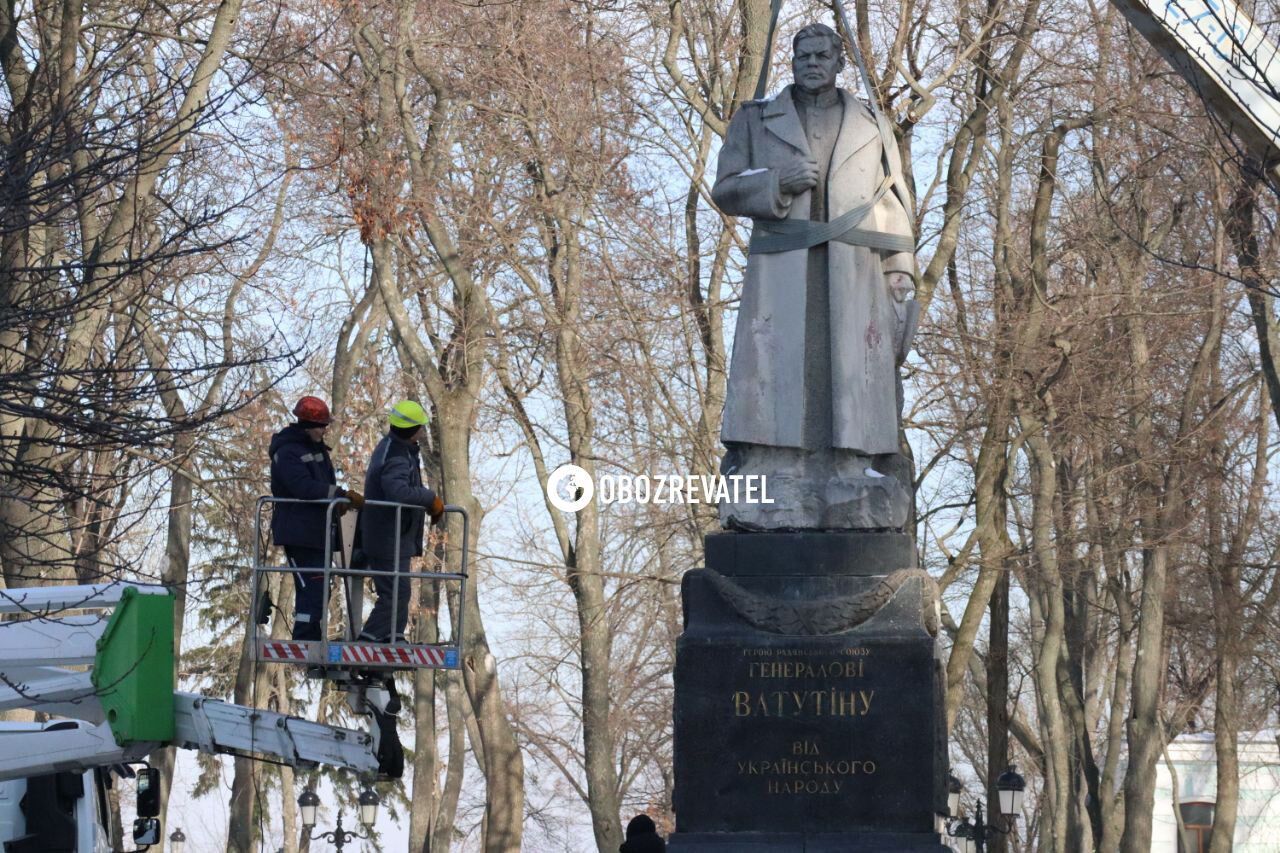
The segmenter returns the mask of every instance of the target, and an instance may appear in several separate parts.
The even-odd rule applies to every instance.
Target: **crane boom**
[[[224,753],[244,755],[299,767],[325,765],[372,776],[379,770],[374,737],[369,733],[309,721],[299,717],[245,707],[202,696],[175,692],[175,732],[174,745],[212,754]]]
[[[1280,163],[1280,67],[1276,66],[1277,46],[1232,0],[1111,0],[1119,11],[1195,89],[1226,129],[1238,135],[1261,162],[1271,171]]]

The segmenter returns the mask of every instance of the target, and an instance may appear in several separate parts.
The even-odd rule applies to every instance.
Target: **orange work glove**
[[[441,498],[437,495],[428,510],[432,523],[439,523],[444,516],[445,506]]]
[[[365,498],[361,493],[348,489],[345,494],[353,507],[358,510],[363,509],[365,502]]]

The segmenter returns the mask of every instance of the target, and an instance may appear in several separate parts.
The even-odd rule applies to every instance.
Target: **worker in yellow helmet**
[[[389,432],[375,448],[366,473],[365,496],[368,501],[384,501],[412,505],[399,509],[399,524],[396,508],[368,505],[361,514],[361,533],[370,569],[408,573],[411,558],[422,554],[426,514],[435,522],[443,516],[444,504],[440,497],[423,483],[418,440],[431,420],[424,408],[416,401],[406,400],[398,403],[388,411]],[[382,642],[403,642],[410,600],[409,577],[375,576],[374,582],[378,597],[360,635],[360,640]],[[393,594],[397,599],[395,622],[392,626]],[[399,585],[398,595],[392,592]]]

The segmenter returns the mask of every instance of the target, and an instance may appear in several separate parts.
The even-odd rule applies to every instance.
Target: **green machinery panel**
[[[175,735],[174,704],[175,674],[174,638],[174,595],[142,594],[133,588],[125,590],[97,644],[92,682],[118,745],[150,741],[169,742]]]

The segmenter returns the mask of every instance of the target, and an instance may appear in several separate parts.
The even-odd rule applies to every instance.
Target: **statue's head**
[[[792,65],[795,85],[807,93],[816,94],[833,89],[839,72],[844,66],[843,46],[837,33],[825,25],[816,23],[804,27],[793,37],[793,56]]]

